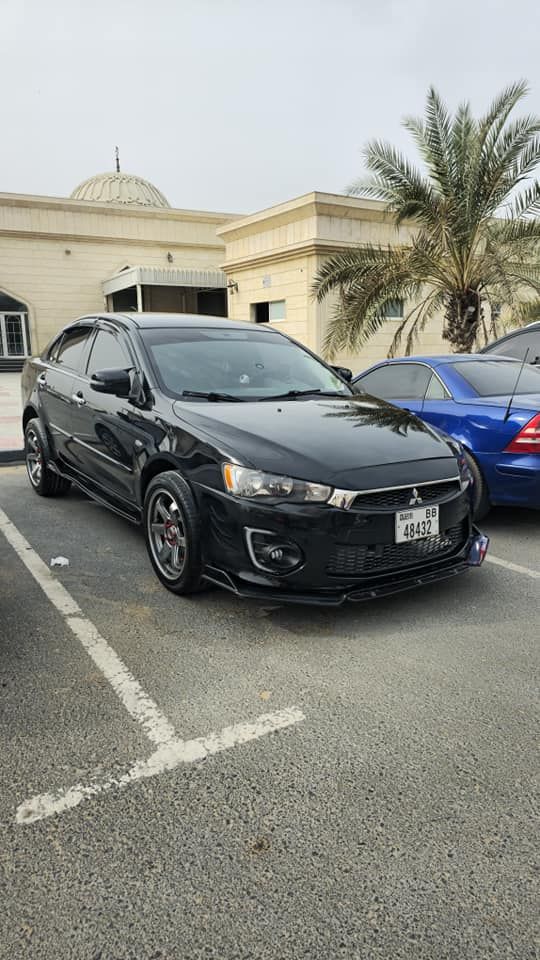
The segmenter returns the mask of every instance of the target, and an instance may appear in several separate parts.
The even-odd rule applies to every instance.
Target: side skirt
[[[80,489],[83,493],[121,517],[136,525],[141,525],[142,521],[141,509],[118,498],[105,494],[102,490],[82,479],[73,471],[66,469],[60,469],[56,462],[51,461],[46,465],[51,471],[68,480]]]

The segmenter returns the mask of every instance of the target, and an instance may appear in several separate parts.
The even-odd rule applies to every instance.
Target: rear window
[[[449,364],[474,390],[479,396],[506,396],[512,394],[519,376],[516,394],[523,394],[540,393],[540,367],[527,364],[524,365],[520,375],[521,364],[516,361],[501,361],[487,360],[453,363]]]
[[[499,341],[485,348],[483,353],[501,355],[519,359],[523,359],[527,350],[527,362],[532,364],[540,362],[540,328],[528,331],[524,330],[512,336]]]

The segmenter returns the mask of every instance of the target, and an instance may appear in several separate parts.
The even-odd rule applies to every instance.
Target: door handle
[[[81,391],[79,391],[72,395],[72,400],[78,407],[85,405],[86,401]]]
[[[38,387],[42,387],[46,385],[46,373],[44,372],[38,376],[37,381]]]

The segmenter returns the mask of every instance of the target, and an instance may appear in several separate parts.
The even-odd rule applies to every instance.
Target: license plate
[[[439,510],[438,506],[430,506],[432,507],[417,508],[399,512],[395,514],[395,539],[396,543],[408,542],[422,539],[439,533]]]

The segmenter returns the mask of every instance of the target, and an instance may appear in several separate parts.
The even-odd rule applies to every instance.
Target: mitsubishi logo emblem
[[[411,497],[409,501],[409,505],[419,504],[423,502],[422,498],[419,493],[417,487],[413,488]]]

